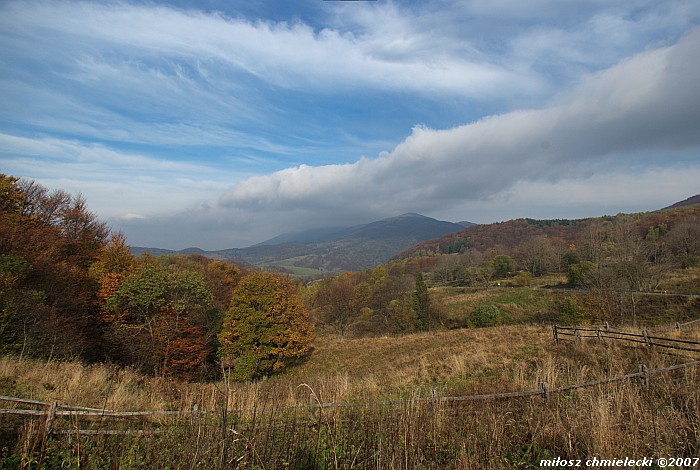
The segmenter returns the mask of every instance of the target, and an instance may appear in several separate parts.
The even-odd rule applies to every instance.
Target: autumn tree
[[[539,236],[527,240],[520,244],[518,248],[518,257],[523,268],[527,271],[534,277],[539,276],[547,272],[552,266],[554,262],[555,253],[554,253],[551,240],[544,236]]]
[[[698,265],[700,262],[700,218],[696,217],[692,217],[675,224],[669,231],[667,237],[667,241],[670,251],[673,255],[678,265],[682,268]]]
[[[126,237],[121,233],[112,233],[106,245],[100,249],[96,260],[90,267],[90,272],[93,278],[99,285],[97,294],[100,306],[100,312],[103,320],[108,321],[113,321],[112,312],[107,307],[107,301],[118,291],[126,277],[135,269],[137,264],[136,259],[130,252],[130,248],[126,243]]]
[[[97,358],[102,356],[100,331],[96,323],[96,309],[95,286],[87,269],[96,258],[108,235],[107,226],[88,210],[84,199],[59,190],[51,191],[33,182],[0,174],[0,254],[3,258],[2,265],[3,276],[0,298],[1,344],[19,353],[40,356]]]
[[[203,368],[212,345],[205,335],[206,316],[212,302],[212,295],[200,274],[188,270],[171,272],[157,259],[143,255],[138,266],[124,279],[119,287],[106,301],[107,319],[110,323],[110,337],[119,354],[125,362],[139,366],[147,372],[170,375],[189,380],[196,378],[197,370]]]
[[[316,291],[314,299],[314,305],[321,311],[321,319],[325,323],[334,325],[338,340],[342,341],[345,336],[347,328],[353,318],[360,312],[355,309],[353,300],[354,288],[352,274],[347,273],[334,277],[329,277],[322,280]]]
[[[234,379],[241,381],[263,377],[279,371],[304,357],[311,352],[314,335],[314,329],[309,320],[309,314],[299,295],[297,284],[288,278],[272,273],[257,272],[244,277],[234,290],[231,305],[225,316],[223,329],[219,336],[219,357],[231,367]]]

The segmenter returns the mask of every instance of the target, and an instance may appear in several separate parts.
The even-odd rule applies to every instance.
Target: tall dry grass
[[[159,433],[96,436],[54,435],[41,440],[41,422],[27,419],[3,457],[5,468],[27,466],[97,468],[505,468],[537,467],[541,458],[696,456],[700,454],[700,382],[697,367],[653,377],[648,388],[639,380],[630,380],[529,398],[451,402],[427,398],[539,389],[541,381],[553,388],[636,372],[641,363],[653,370],[692,359],[655,350],[607,341],[592,340],[555,345],[549,328],[520,326],[445,332],[396,337],[320,343],[310,361],[276,377],[252,383],[179,384],[162,379],[151,379],[115,367],[0,359],[0,375],[4,388],[35,399],[122,410],[192,409],[195,403],[201,412],[195,415],[124,421],[63,420],[55,424],[57,430],[114,429],[138,428]],[[320,402],[342,402],[344,407],[309,408],[310,392]],[[666,333],[690,338],[698,337],[696,332]],[[400,401],[394,405],[380,404],[390,400]]]

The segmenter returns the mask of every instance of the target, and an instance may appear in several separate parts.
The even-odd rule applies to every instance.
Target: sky
[[[413,211],[442,220],[488,223],[516,218],[575,218],[654,210],[700,193],[700,2],[684,0],[472,0],[432,1],[216,0],[128,1],[0,0],[0,172],[34,180],[45,186],[84,195],[91,210],[134,245],[178,249],[194,246],[209,250],[248,246],[283,233],[330,226],[349,226]]]

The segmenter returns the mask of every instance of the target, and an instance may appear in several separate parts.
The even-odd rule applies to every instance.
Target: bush
[[[478,306],[471,314],[470,321],[476,327],[489,327],[497,325],[501,319],[501,313],[497,306],[491,305]]]
[[[576,325],[580,323],[582,317],[580,308],[575,298],[571,297],[567,297],[559,303],[558,308],[560,315],[560,322],[565,325]]]

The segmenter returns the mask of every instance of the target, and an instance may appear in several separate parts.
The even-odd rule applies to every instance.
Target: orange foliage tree
[[[0,351],[14,352],[22,355],[70,358],[79,357],[92,361],[103,356],[102,342],[96,320],[95,285],[91,281],[88,269],[97,256],[107,237],[109,230],[88,208],[82,196],[74,197],[62,190],[51,191],[31,181],[0,174]]]

